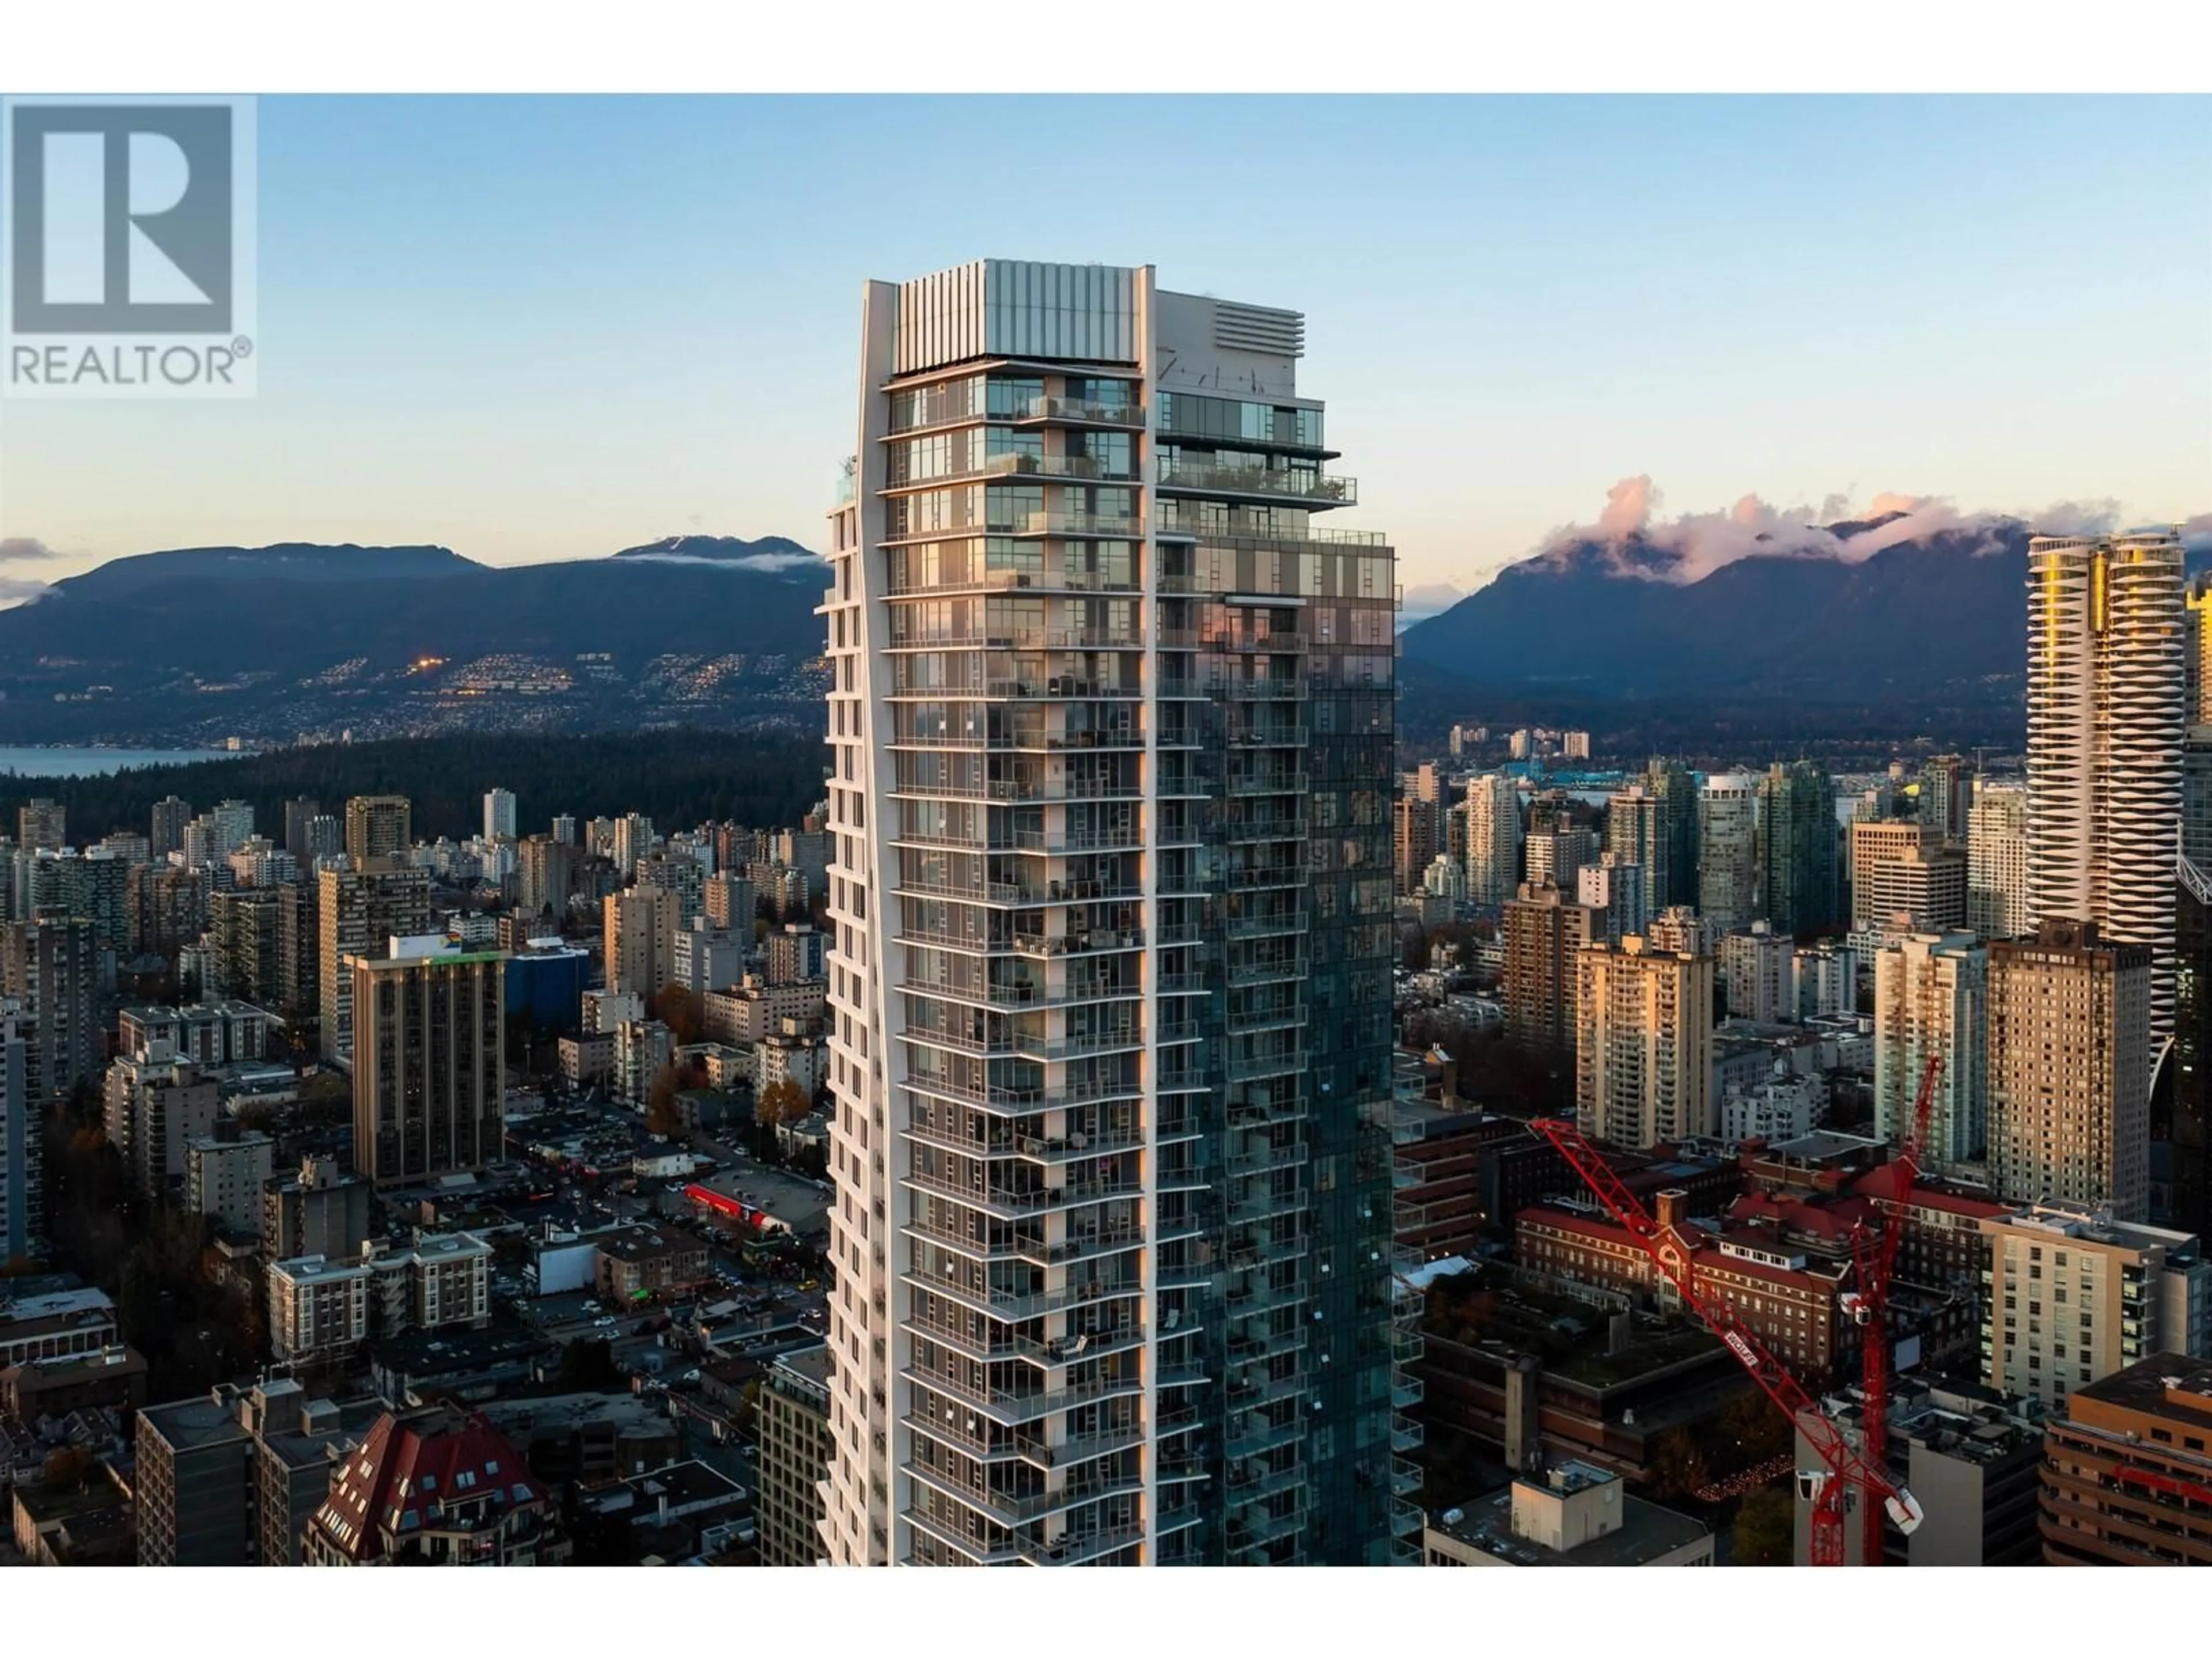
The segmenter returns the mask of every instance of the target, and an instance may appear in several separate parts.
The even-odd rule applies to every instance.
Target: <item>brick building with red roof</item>
[[[329,1497],[308,1522],[304,1540],[304,1559],[313,1565],[552,1565],[568,1560],[571,1547],[562,1530],[555,1496],[532,1475],[523,1455],[480,1417],[448,1412],[404,1424],[386,1413],[334,1475]]]

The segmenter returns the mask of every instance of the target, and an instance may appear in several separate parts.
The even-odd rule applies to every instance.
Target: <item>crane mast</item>
[[[1888,1316],[1889,1291],[1907,1213],[1927,1142],[1936,1092],[1944,1060],[1939,1051],[1928,1056],[1905,1138],[1892,1164],[1899,1170],[1878,1238],[1869,1241],[1863,1228],[1856,1229],[1851,1241],[1860,1285],[1863,1413],[1862,1438],[1865,1460],[1875,1468],[1887,1470],[1887,1410],[1892,1361]],[[1882,1508],[1869,1501],[1863,1505],[1863,1560],[1869,1565],[1882,1564],[1883,1555]]]

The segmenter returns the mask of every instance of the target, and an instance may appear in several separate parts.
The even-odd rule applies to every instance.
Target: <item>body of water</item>
[[[245,758],[228,750],[178,750],[57,747],[0,748],[0,777],[11,773],[22,777],[82,777],[112,774],[125,768],[185,764],[201,761]]]

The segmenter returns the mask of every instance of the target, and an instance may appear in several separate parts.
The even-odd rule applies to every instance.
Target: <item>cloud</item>
[[[1649,475],[1641,475],[1618,482],[1608,493],[1607,506],[1598,520],[1596,530],[1601,539],[1618,539],[1644,532],[1662,500]]]
[[[2039,532],[2055,535],[2094,535],[2108,533],[2120,527],[2123,505],[2116,497],[2094,500],[2063,501],[2051,504],[2039,513],[2026,516]]]
[[[622,556],[624,562],[653,562],[726,570],[742,570],[775,573],[805,568],[822,569],[827,562],[811,552],[752,554],[729,558],[713,558],[669,553],[631,553]]]
[[[61,557],[60,552],[39,539],[21,537],[0,538],[0,564],[35,562]]]
[[[52,590],[49,584],[33,579],[0,575],[0,610],[35,602]]]
[[[1778,507],[1747,494],[1723,512],[1687,512],[1670,519],[1660,516],[1661,493],[1649,475],[1635,475],[1615,483],[1594,524],[1565,526],[1547,537],[1535,557],[1557,562],[1596,554],[1616,574],[1680,586],[1693,583],[1746,556],[1812,558],[1856,564],[1893,545],[1946,535],[1962,541],[1968,555],[1996,551],[2004,544],[2000,530],[2023,525],[2039,533],[2078,535],[2110,532],[2123,524],[2123,503],[2113,498],[2057,501],[2039,510],[2005,514],[1963,512],[1948,497],[1895,491],[1878,492],[1861,508],[1845,493],[1829,494],[1819,505]],[[2185,526],[2185,538],[2194,550],[2212,551],[2212,514],[2204,514]]]

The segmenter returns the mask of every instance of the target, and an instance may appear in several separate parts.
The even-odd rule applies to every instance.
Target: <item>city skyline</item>
[[[2056,121],[2037,99],[1194,99],[1098,103],[1128,145],[1059,163],[1073,181],[1131,168],[1164,209],[1157,257],[1199,286],[1340,319],[1310,365],[1365,431],[1365,493],[1389,507],[1409,590],[1468,586],[1571,525],[1607,528],[1671,507],[1693,541],[1709,521],[1790,524],[1931,497],[2063,531],[2197,520],[2212,501],[2197,431],[2212,326],[2197,299],[2212,228],[2174,209],[2194,186],[2212,102],[2130,100],[2125,121]],[[848,317],[864,268],[933,269],[990,248],[1082,263],[1112,252],[992,194],[956,226],[881,225],[867,259],[842,252],[840,179],[890,137],[919,168],[981,155],[1011,118],[1058,118],[1066,100],[267,99],[259,112],[264,377],[258,399],[190,412],[157,404],[16,405],[0,410],[0,604],[106,559],[168,547],[310,540],[440,544],[492,564],[593,556],[676,533],[814,536],[848,409],[828,387],[850,378]],[[1289,193],[1359,204],[1359,237],[1239,228],[1238,178],[1261,204]],[[2056,257],[2051,225],[2094,224],[2087,242],[2159,257]],[[1297,296],[1275,293],[1284,241],[1302,243]],[[100,483],[126,449],[137,484],[126,494]],[[1194,173],[1191,146],[1222,160]]]

